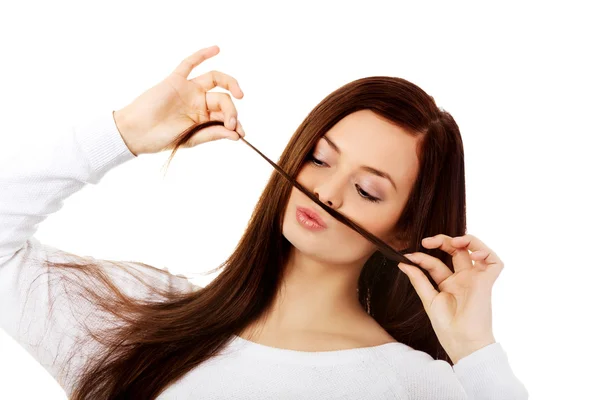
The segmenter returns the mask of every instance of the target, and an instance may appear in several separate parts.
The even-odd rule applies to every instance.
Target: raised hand
[[[423,240],[423,247],[430,249],[439,248],[452,256],[454,272],[439,259],[421,252],[412,253],[406,256],[428,272],[441,291],[436,290],[426,276],[419,268],[402,263],[397,266],[406,273],[419,296],[430,319],[435,332],[440,342],[454,363],[477,350],[495,342],[492,330],[492,316],[491,301],[492,287],[503,268],[504,264],[495,253],[480,240],[471,234],[455,238],[440,234]]]
[[[179,134],[193,125],[210,121],[224,121],[224,126],[217,125],[208,127],[197,132],[183,147],[192,147],[202,143],[225,138],[236,140],[245,135],[242,127],[237,118],[237,111],[229,93],[208,92],[213,88],[220,87],[229,91],[235,98],[241,99],[244,95],[236,79],[222,72],[212,71],[188,80],[189,75],[193,69],[204,61],[216,55],[220,50],[216,45],[198,51],[183,60],[172,73],[162,81],[139,96],[133,102],[122,109],[114,112],[115,122],[126,144],[133,154],[154,153],[170,149],[168,147]]]

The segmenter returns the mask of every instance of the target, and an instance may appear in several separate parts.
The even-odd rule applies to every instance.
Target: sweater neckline
[[[383,356],[389,356],[392,349],[405,350],[409,347],[399,342],[391,342],[374,346],[346,349],[323,351],[305,351],[286,349],[269,346],[257,343],[243,338],[235,334],[229,345],[235,348],[255,357],[260,357],[275,360],[278,362],[285,361],[290,361],[296,363],[306,363],[311,365],[318,364],[335,364],[351,362]]]

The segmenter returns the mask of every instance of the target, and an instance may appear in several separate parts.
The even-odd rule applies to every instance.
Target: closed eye
[[[373,202],[379,202],[382,200],[371,195],[365,191],[357,184],[355,184],[357,191],[362,198],[368,201]],[[314,155],[309,155],[308,160],[312,162],[312,164],[318,167],[323,167],[327,166],[327,164],[320,160],[314,157]]]

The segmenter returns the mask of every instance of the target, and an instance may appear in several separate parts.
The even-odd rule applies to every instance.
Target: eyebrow
[[[388,173],[379,170],[369,166],[361,165],[360,169],[371,173],[384,178],[388,180],[392,185],[397,192],[397,190],[396,185]],[[335,151],[339,154],[341,154],[341,152],[338,146],[325,135],[321,136],[333,149]]]

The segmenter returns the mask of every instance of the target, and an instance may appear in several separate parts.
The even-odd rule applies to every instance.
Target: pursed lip
[[[328,227],[327,226],[326,224],[316,211],[314,209],[305,207],[297,207],[297,210],[302,212],[306,214],[308,217],[312,219],[318,224],[324,228]]]

